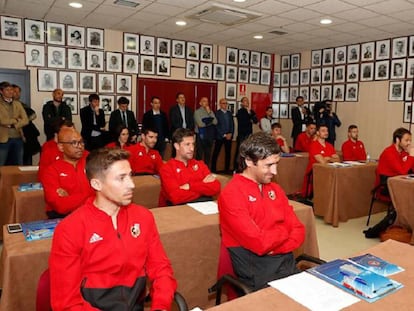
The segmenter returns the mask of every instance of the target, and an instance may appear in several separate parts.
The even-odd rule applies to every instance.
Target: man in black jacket
[[[47,141],[54,137],[53,124],[56,124],[59,120],[66,121],[64,120],[72,121],[72,114],[71,109],[66,103],[62,101],[64,93],[62,89],[55,89],[52,94],[53,96],[53,100],[48,102],[43,106],[42,113],[43,118],[44,122],[44,130]]]
[[[86,144],[85,147],[88,151],[102,147],[106,144],[104,132],[105,123],[105,118],[103,109],[100,109],[100,97],[96,94],[91,94],[88,99],[90,105],[80,109],[80,116],[82,127],[81,134]]]
[[[297,96],[296,101],[297,107],[292,108],[292,120],[293,124],[291,136],[293,139],[293,147],[294,145],[298,135],[306,129],[306,124],[312,121],[313,121],[310,111],[307,107],[304,106],[304,98],[301,96]]]
[[[128,110],[129,100],[125,97],[120,97],[118,100],[118,108],[111,113],[109,123],[109,130],[115,140],[116,136],[116,130],[119,126],[123,124],[128,128],[130,140],[135,143],[139,131],[136,119],[133,112],[130,110]]]

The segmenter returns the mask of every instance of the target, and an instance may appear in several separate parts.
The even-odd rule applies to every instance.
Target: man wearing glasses
[[[85,173],[85,166],[87,153],[84,149],[84,142],[79,132],[73,128],[63,127],[58,134],[58,148],[63,154],[63,158],[57,160],[48,167],[43,176],[42,180],[46,204],[46,213],[49,219],[56,218],[60,218],[64,217],[79,207],[93,193]]]

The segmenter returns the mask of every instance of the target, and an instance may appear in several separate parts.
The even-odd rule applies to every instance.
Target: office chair
[[[368,226],[370,221],[371,216],[374,203],[377,201],[388,204],[388,212],[392,211],[393,209],[392,201],[389,192],[388,188],[387,183],[388,176],[381,175],[379,176],[380,182],[376,187],[375,187],[371,190],[372,196],[366,225]]]

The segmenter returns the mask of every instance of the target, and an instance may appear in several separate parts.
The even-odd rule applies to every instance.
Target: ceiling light
[[[77,2],[72,2],[68,4],[70,5],[68,6],[70,6],[74,8],[82,8],[83,6],[81,3]]]
[[[245,0],[233,0],[233,2],[236,2],[241,3],[247,1]]]
[[[263,35],[256,35],[252,38],[257,39],[263,39]]]
[[[178,20],[180,21],[176,21],[176,25],[181,26],[186,26],[187,24],[187,22],[182,20]]]
[[[332,20],[330,19],[321,19],[320,22],[320,24],[327,25],[332,23]]]

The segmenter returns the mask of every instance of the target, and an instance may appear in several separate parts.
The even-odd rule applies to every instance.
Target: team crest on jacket
[[[271,189],[268,193],[268,195],[271,200],[275,200],[276,196],[274,191],[272,190]]]
[[[193,170],[196,171],[199,169],[198,163],[197,165],[196,163],[193,167]]]
[[[140,224],[133,224],[135,225],[131,226],[131,235],[135,238],[137,238],[140,234],[141,233],[140,228]]]

